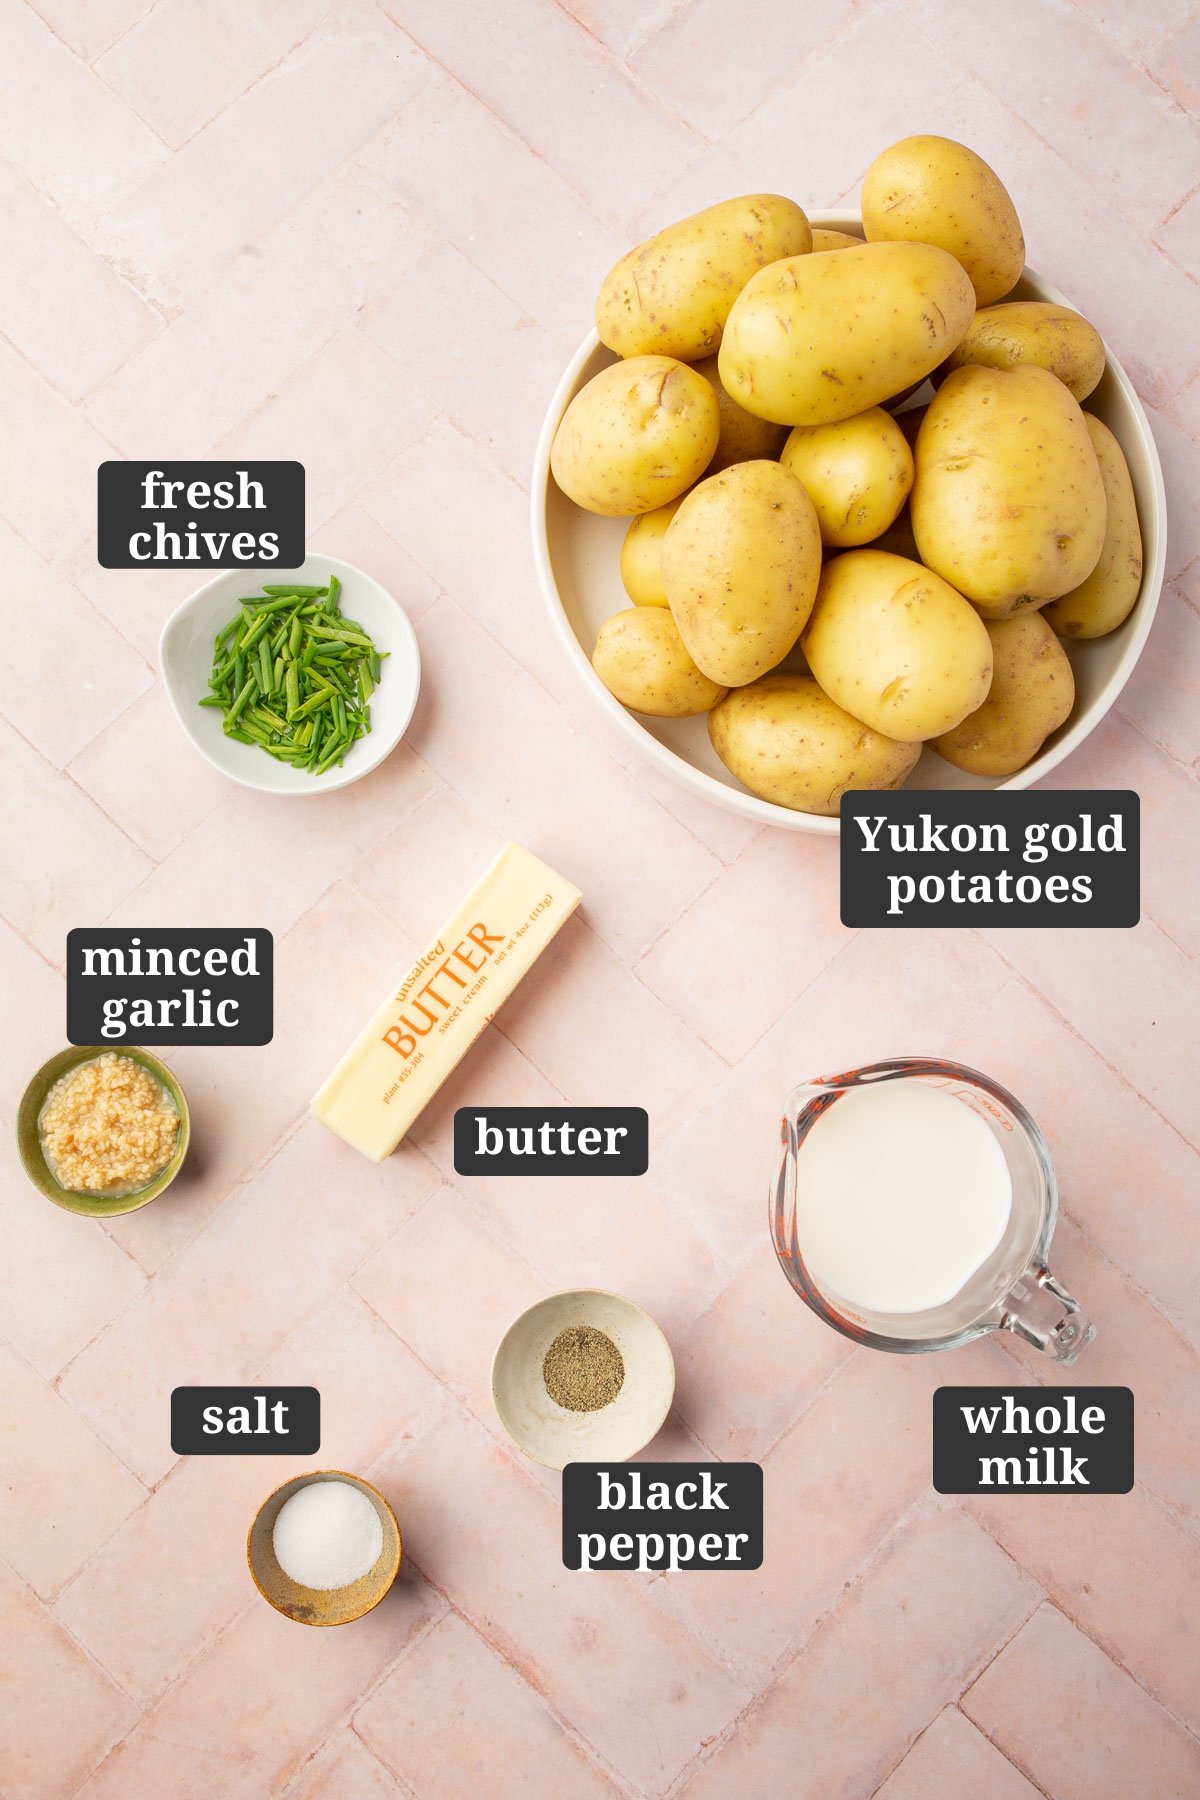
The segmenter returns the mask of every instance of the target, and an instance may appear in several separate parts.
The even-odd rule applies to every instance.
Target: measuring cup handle
[[[1056,1279],[1045,1265],[1032,1265],[1014,1285],[1004,1301],[1000,1325],[1064,1365],[1071,1365],[1095,1336],[1095,1329],[1074,1298]]]

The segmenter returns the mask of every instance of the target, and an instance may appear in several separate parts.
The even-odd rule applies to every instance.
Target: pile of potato
[[[1080,314],[1052,304],[1004,300],[1023,272],[1025,240],[1011,199],[997,176],[974,152],[948,139],[922,135],[889,148],[868,169],[862,191],[863,240],[811,227],[799,205],[773,194],[728,200],[670,227],[629,253],[605,279],[595,310],[600,339],[622,359],[595,376],[570,402],[552,443],[552,474],[569,499],[598,514],[633,517],[621,551],[621,578],[633,604],[601,627],[592,662],[608,689],[632,711],[669,718],[705,714],[720,759],[753,793],[791,808],[834,816],[847,789],[901,785],[927,743],[958,768],[999,779],[1016,773],[1072,713],[1075,681],[1060,639],[1099,637],[1124,621],[1140,593],[1142,550],[1132,483],[1120,446],[1103,422],[1080,409],[1105,370],[1102,339]],[[937,390],[927,406],[898,410],[929,377]]]

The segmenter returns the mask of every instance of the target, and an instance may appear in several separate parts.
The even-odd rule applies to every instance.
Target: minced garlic
[[[49,1091],[39,1117],[39,1131],[46,1162],[61,1187],[75,1192],[113,1195],[128,1194],[148,1185],[170,1162],[178,1142],[180,1118],[169,1093],[145,1067],[126,1056],[111,1051],[83,1063],[59,1079]]]

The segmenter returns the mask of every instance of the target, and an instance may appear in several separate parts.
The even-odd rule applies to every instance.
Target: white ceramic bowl
[[[404,609],[378,582],[354,565],[336,557],[310,551],[301,567],[276,571],[223,570],[188,599],[165,621],[158,652],[168,698],[185,732],[202,755],[224,775],[246,787],[284,796],[324,794],[353,783],[378,766],[398,744],[412,718],[420,687],[420,655],[415,633]],[[257,746],[242,744],[223,735],[221,711],[198,704],[208,690],[215,634],[236,612],[239,599],[260,591],[264,582],[274,585],[293,579],[301,585],[323,586],[332,572],[343,584],[340,606],[347,617],[361,621],[381,652],[390,653],[370,702],[372,730],[353,745],[340,768],[334,767],[319,777],[272,758]]]
[[[548,1467],[561,1470],[570,1461],[624,1461],[635,1455],[658,1433],[671,1408],[676,1380],[672,1355],[664,1334],[651,1317],[631,1301],[602,1290],[585,1289],[554,1294],[533,1305],[512,1324],[497,1349],[492,1368],[492,1396],[500,1422],[523,1454]],[[566,1410],[551,1398],[544,1383],[543,1366],[546,1353],[562,1329],[583,1325],[605,1332],[619,1349],[626,1373],[619,1394],[608,1406],[586,1413]]]
[[[591,703],[603,710],[637,753],[681,785],[723,807],[757,821],[806,832],[837,834],[840,821],[790,810],[749,793],[721,763],[709,743],[706,719],[655,719],[629,712],[608,692],[591,667],[590,656],[602,621],[629,603],[619,576],[619,553],[629,521],[584,513],[561,493],[550,474],[550,448],[557,426],[572,397],[601,369],[617,360],[592,331],[570,362],[551,401],[538,443],[532,485],[532,533],[540,584],[553,625]],[[1023,788],[1046,776],[1096,728],[1127,682],[1150,630],[1162,586],[1165,552],[1165,495],[1159,458],[1145,412],[1126,374],[1109,349],[1106,373],[1086,404],[1116,435],[1128,460],[1137,499],[1144,546],[1143,588],[1132,614],[1116,632],[1089,642],[1065,644],[1076,678],[1076,703],[1071,717],[1024,770],[1004,782],[968,775],[926,749],[906,785],[918,788]],[[1027,268],[1012,297],[1072,304],[1063,295]],[[811,214],[812,224],[862,235],[860,217],[852,212]],[[926,385],[905,406],[923,405],[932,391]]]

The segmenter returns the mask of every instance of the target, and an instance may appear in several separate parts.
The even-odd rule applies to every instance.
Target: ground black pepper
[[[565,1409],[580,1412],[591,1412],[611,1404],[621,1390],[624,1379],[624,1365],[619,1349],[605,1333],[590,1326],[572,1326],[560,1331],[547,1352],[543,1364],[543,1378],[549,1396]]]

